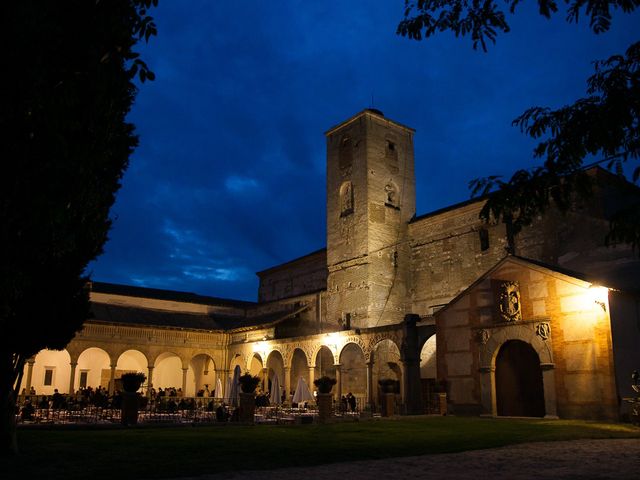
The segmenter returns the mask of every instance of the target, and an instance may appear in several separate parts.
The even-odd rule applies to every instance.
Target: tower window
[[[340,204],[341,212],[340,216],[343,217],[352,214],[354,210],[353,205],[353,190],[352,185],[350,181],[346,181],[341,185],[340,190]]]
[[[489,233],[487,229],[482,227],[479,231],[480,247],[481,251],[485,251],[488,250],[490,245],[489,240]]]
[[[351,138],[345,136],[341,141],[340,145],[339,154],[339,165],[340,169],[346,169],[351,167],[353,159],[353,144]]]

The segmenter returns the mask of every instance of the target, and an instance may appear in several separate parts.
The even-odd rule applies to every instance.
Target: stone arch
[[[370,354],[366,357],[362,346],[362,341],[358,342],[354,341],[347,341],[342,348],[340,352],[340,357],[341,383],[340,390],[342,394],[351,393],[357,397],[366,398],[367,392],[367,368],[366,364],[370,358]]]
[[[240,366],[242,373],[246,370],[247,359],[241,354],[237,352],[231,355],[230,356],[229,370],[231,376],[233,372],[236,366]]]
[[[290,357],[292,353],[291,349],[278,345],[272,345],[271,349],[267,355],[267,361],[271,353],[278,352],[281,357],[283,362],[283,366],[287,366],[290,365]]]
[[[318,348],[314,349],[314,359],[315,371],[314,376],[316,379],[324,376],[328,376],[335,379],[336,377],[336,358],[331,348],[326,345],[318,345]]]
[[[263,368],[266,368],[266,363],[263,359],[261,353],[255,352],[252,354],[247,356],[246,366],[245,371],[249,371],[252,375],[256,375],[261,376]]]
[[[135,366],[137,372],[138,371],[146,374],[149,364],[148,356],[143,352],[137,349],[125,349],[119,353],[116,362],[116,368],[120,369],[133,370]]]
[[[338,350],[333,348],[325,343],[318,343],[313,345],[310,351],[311,362],[308,364],[312,365],[317,366],[317,360],[318,354],[322,348],[326,348],[330,351],[333,358],[334,364],[339,364],[339,357]]]
[[[492,333],[489,333],[489,337],[485,344],[480,349],[480,368],[491,368],[495,367],[495,359],[502,344],[509,340],[519,340],[531,345],[538,355],[541,364],[553,364],[552,350],[550,339],[544,340],[536,334],[535,328],[528,324],[510,326],[499,329],[495,329]]]
[[[488,330],[476,330],[476,338],[480,343],[479,359],[481,391],[481,402],[484,411],[493,415],[497,415],[496,383],[495,374],[495,362],[502,345],[509,341],[517,340],[530,345],[538,357],[542,374],[545,410],[547,417],[555,417],[557,412],[554,365],[553,360],[551,338],[544,339],[536,333],[536,325],[533,323],[510,325],[492,331]]]
[[[172,351],[165,351],[160,353],[155,357],[154,362],[153,384],[157,389],[164,388],[162,389],[171,388],[182,389],[183,383],[183,369],[188,368],[188,362],[180,355]]]
[[[365,362],[370,362],[370,357],[371,351],[365,344],[362,339],[358,336],[350,336],[345,338],[342,346],[338,350],[336,356],[338,360],[338,364],[340,362],[340,358],[345,348],[350,344],[354,344],[358,346],[362,352],[363,356],[364,356]]]
[[[195,395],[202,389],[205,395],[210,394],[215,389],[216,381],[216,376],[215,361],[210,353],[203,351],[199,351],[193,353],[189,362],[189,367],[187,373],[187,392],[185,392],[188,396]]]
[[[101,387],[109,389],[109,381],[111,377],[111,365],[117,366],[117,356],[114,360],[109,353],[100,347],[88,347],[83,350],[78,357],[76,369],[76,373],[79,379],[82,372],[87,372],[87,385],[94,388]]]
[[[25,363],[23,379],[21,384],[21,388],[29,389],[28,387],[33,387],[37,394],[42,394],[49,395],[53,394],[56,388],[60,393],[67,393],[70,385],[71,365],[71,357],[69,353],[66,349],[60,350],[53,350],[43,349],[35,356],[30,379],[31,383],[27,386],[27,382],[29,363]]]
[[[437,340],[435,334],[427,338],[423,344],[420,351],[420,375],[421,379],[437,379],[437,359],[436,355],[437,349]]]
[[[266,380],[267,384],[265,390],[271,392],[271,386],[273,382],[273,377],[277,375],[279,385],[283,388],[285,384],[285,380],[284,359],[281,353],[277,350],[271,350],[266,359],[267,376]]]
[[[291,364],[290,376],[291,380],[290,384],[292,389],[294,389],[299,377],[303,377],[308,385],[310,380],[309,375],[309,359],[307,353],[302,348],[298,347],[293,350],[291,357]]]

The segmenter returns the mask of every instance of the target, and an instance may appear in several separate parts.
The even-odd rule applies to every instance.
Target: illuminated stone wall
[[[413,159],[413,130],[385,118],[379,111],[366,110],[327,132],[327,262],[329,274],[327,285],[327,317],[331,320],[340,318],[345,328],[361,328],[400,323],[409,309],[410,256],[407,241],[407,225],[415,213],[415,185]]]
[[[496,395],[496,358],[502,346],[512,340],[524,342],[534,349],[539,359],[544,386],[544,397],[547,415],[569,418],[617,419],[617,403],[612,350],[609,311],[606,289],[589,288],[589,283],[513,258],[508,258],[446,308],[436,314],[437,336],[437,364],[438,378],[447,380],[450,401],[455,409],[497,414]],[[518,283],[520,315],[508,321],[499,309],[500,299],[495,286],[506,281]]]

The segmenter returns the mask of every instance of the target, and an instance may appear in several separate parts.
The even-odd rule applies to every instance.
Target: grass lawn
[[[18,433],[21,454],[16,458],[1,458],[1,478],[19,478],[109,479],[150,478],[166,478],[236,470],[268,469],[290,466],[304,466],[345,461],[451,452],[495,447],[524,442],[564,440],[587,438],[640,438],[640,429],[630,425],[561,420],[529,420],[447,417],[404,417],[406,418],[326,425],[278,426],[231,426],[95,429],[21,429]]]

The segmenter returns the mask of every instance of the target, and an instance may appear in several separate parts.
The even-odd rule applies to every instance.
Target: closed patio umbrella
[[[223,395],[222,384],[220,377],[218,377],[216,381],[216,385],[214,395],[215,398],[222,398]]]
[[[231,386],[230,400],[230,404],[235,407],[239,406],[239,378],[241,375],[241,369],[239,365],[237,365],[234,370],[234,373]]]
[[[299,378],[293,398],[291,402],[300,404],[306,401],[314,401],[314,398],[309,389],[303,377],[299,377]]]
[[[270,402],[271,405],[279,405],[282,403],[281,396],[281,392],[279,380],[278,375],[274,374],[272,381],[271,387]]]

